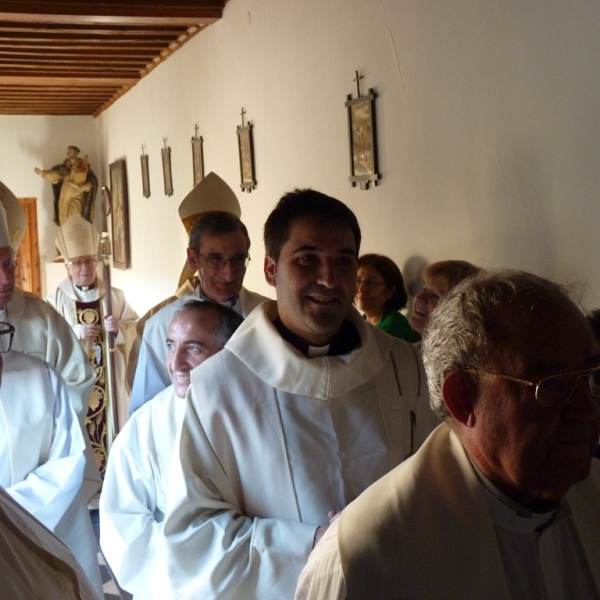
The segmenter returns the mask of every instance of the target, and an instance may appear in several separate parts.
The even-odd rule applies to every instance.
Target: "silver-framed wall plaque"
[[[255,179],[254,156],[253,145],[252,126],[251,122],[245,122],[245,111],[243,107],[241,111],[242,121],[242,125],[237,127],[239,158],[240,163],[241,189],[249,193],[254,189],[256,189],[257,183]]]
[[[149,198],[151,194],[150,188],[149,167],[149,158],[145,151],[144,145],[142,145],[142,154],[140,157],[141,163],[142,185],[143,196],[146,198]]]
[[[368,95],[361,96],[360,89],[360,81],[361,77],[356,70],[357,97],[353,99],[351,94],[347,95],[345,105],[347,109],[349,141],[350,167],[350,175],[349,180],[352,186],[359,184],[361,190],[367,190],[370,184],[375,187],[380,177],[378,173],[378,164],[375,113],[375,101],[376,95],[372,88],[368,89]]]
[[[173,187],[171,165],[171,150],[169,146],[168,148],[166,143],[167,137],[163,137],[164,147],[161,151],[162,159],[163,172],[164,182],[164,194],[167,196],[172,196],[174,191]]]
[[[203,148],[203,137],[198,135],[199,129],[197,123],[195,126],[195,135],[191,138],[193,169],[193,184],[194,186],[201,182],[204,177]]]

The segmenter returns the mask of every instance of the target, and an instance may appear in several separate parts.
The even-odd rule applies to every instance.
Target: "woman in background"
[[[367,321],[393,336],[412,343],[420,339],[415,332],[406,318],[398,311],[406,306],[407,298],[402,275],[397,265],[388,257],[376,254],[365,254],[358,259],[358,273],[355,303],[359,310],[363,312]]]
[[[466,261],[453,260],[431,263],[423,272],[424,287],[413,299],[413,313],[409,320],[410,326],[422,336],[430,315],[444,296],[455,286],[464,279],[480,272],[480,268]]]

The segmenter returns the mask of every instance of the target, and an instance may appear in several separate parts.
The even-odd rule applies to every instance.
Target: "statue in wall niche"
[[[88,221],[93,223],[95,198],[97,193],[98,183],[96,176],[90,167],[87,154],[80,158],[80,149],[75,146],[68,146],[67,157],[63,162],[47,170],[35,168],[35,173],[50,181],[52,185],[54,197],[54,222],[61,227],[71,215],[78,214]]]

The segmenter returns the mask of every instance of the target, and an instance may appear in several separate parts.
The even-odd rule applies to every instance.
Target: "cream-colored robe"
[[[120,586],[140,600],[162,599],[165,592],[166,574],[166,552],[163,533],[163,523],[166,510],[166,496],[175,440],[179,432],[185,411],[185,400],[176,396],[172,385],[135,412],[115,440],[110,453],[100,500],[100,519],[101,545],[104,554]]]
[[[199,300],[199,287],[192,292],[180,297],[163,308],[149,319],[145,324],[131,396],[130,414],[172,383],[166,366],[167,351],[166,342],[169,326],[173,318],[186,302],[193,299]],[[254,308],[268,298],[242,287],[237,302],[232,308],[245,318]]]
[[[409,344],[388,335],[365,322],[354,308],[350,316],[360,335],[362,346],[346,355],[308,359],[282,339],[272,323],[276,315],[276,302],[266,302],[250,313],[223,350],[193,370],[177,460],[173,463],[168,510],[164,528],[169,552],[169,575],[172,597],[229,600],[279,600],[293,597],[297,578],[310,553],[317,527],[328,523],[328,511],[341,509],[418,447],[437,423],[429,407],[425,379],[419,355]]]
[[[65,384],[47,364],[39,359],[16,351],[12,351],[4,355],[0,393],[0,404],[3,438],[0,442],[0,450],[3,454],[3,464],[10,465],[9,472],[0,471],[0,483],[21,505],[53,531],[74,553],[99,591],[101,586],[99,570],[95,555],[96,544],[87,509],[86,501],[79,492],[82,486],[85,464],[83,434],[75,413]]]
[[[374,485],[349,506],[329,530],[315,549],[299,580],[296,600],[385,600],[392,598],[428,599],[437,598],[457,600],[483,598],[494,600],[510,600],[503,563],[484,490],[464,449],[447,424],[443,424],[433,433],[417,454]],[[600,585],[600,463],[594,458],[590,477],[571,488],[566,497],[573,516],[573,521],[598,591]]]
[[[115,372],[117,387],[119,412],[118,417],[121,428],[126,422],[129,412],[129,392],[126,382],[126,369],[128,352],[135,335],[135,328],[138,318],[137,314],[128,303],[122,290],[112,287],[111,291],[112,307],[112,314],[119,319],[119,331],[115,340]],[[80,339],[81,327],[77,322],[74,301],[81,301],[77,295],[71,278],[67,277],[61,282],[56,290],[47,296],[46,300],[61,314],[73,329],[78,339]],[[96,287],[88,293],[87,301],[103,300],[106,290],[104,282],[97,276]]]
[[[83,432],[86,445],[85,453],[86,459],[84,482],[79,492],[82,502],[73,503],[55,530],[59,536],[64,536],[70,529],[73,520],[85,519],[89,522],[89,516],[85,507],[100,487],[101,480],[84,424],[95,376],[91,365],[79,341],[66,321],[51,305],[32,294],[15,289],[3,318],[16,328],[12,349],[40,358],[54,367],[66,383],[71,401]],[[95,544],[91,548],[86,537],[80,535],[78,548],[73,552],[85,569],[88,576],[96,585],[100,584]]]
[[[0,598],[8,600],[101,600],[104,596],[95,591],[87,579],[76,560],[63,543],[39,522],[17,504],[4,490],[0,487]]]

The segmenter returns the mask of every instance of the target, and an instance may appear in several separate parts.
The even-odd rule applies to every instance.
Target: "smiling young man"
[[[179,448],[181,465],[174,469],[165,531],[169,549],[169,580],[174,598],[269,600],[292,597],[297,577],[313,546],[327,528],[330,519],[365,488],[412,453],[436,424],[429,407],[420,360],[411,346],[368,325],[353,307],[361,233],[354,213],[340,201],[312,190],[295,190],[282,198],[265,223],[265,278],[276,290],[277,300],[261,304],[248,317],[221,353],[192,373],[190,397]]]
[[[600,590],[600,463],[592,459],[600,431],[600,353],[583,313],[559,286],[537,276],[517,271],[478,274],[455,287],[433,312],[422,345],[433,409],[444,422],[413,457],[376,483],[343,512],[315,550],[299,582],[296,600],[383,600],[400,597],[422,600],[433,598],[489,598],[494,600],[599,598]]]
[[[186,303],[173,319],[169,327],[167,342],[167,367],[173,384],[134,413],[112,446],[100,502],[101,545],[106,558],[121,587],[141,600],[165,599],[165,563],[164,542],[162,533],[171,460],[175,438],[180,428],[186,405],[184,397],[189,386],[191,371],[207,359],[220,351],[242,321],[242,317],[231,309],[210,301],[203,302],[192,300]]]

